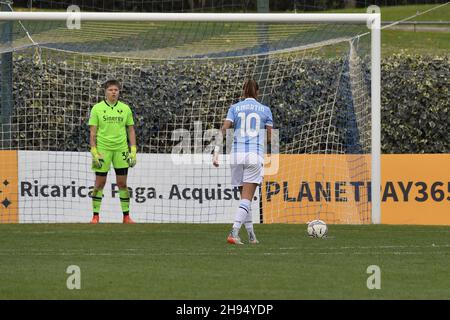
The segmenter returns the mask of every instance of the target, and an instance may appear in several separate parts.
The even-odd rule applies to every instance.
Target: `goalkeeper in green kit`
[[[96,175],[95,184],[92,194],[93,208],[93,215],[91,223],[99,223],[99,215],[103,194],[103,189],[106,183],[108,172],[112,163],[116,173],[117,183],[123,216],[123,223],[134,223],[129,214],[130,195],[128,190],[127,183],[128,168],[136,166],[136,154],[137,150],[133,116],[130,107],[118,100],[120,91],[120,83],[116,80],[108,80],[105,84],[105,99],[92,107],[90,114],[89,122],[90,130],[90,149],[92,156],[92,168]]]

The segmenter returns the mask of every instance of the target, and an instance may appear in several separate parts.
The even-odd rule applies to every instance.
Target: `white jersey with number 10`
[[[273,120],[270,108],[260,103],[252,98],[248,98],[240,102],[231,106],[228,112],[226,120],[233,122],[234,132],[234,140],[232,149],[232,153],[252,153],[256,154],[260,157],[264,157],[264,139],[266,126],[273,126]]]

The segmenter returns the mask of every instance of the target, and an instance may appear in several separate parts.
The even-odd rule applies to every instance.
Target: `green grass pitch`
[[[84,224],[29,224],[21,225],[0,225],[0,299],[156,299],[160,300],[203,299],[213,300],[236,299],[270,299],[279,300],[302,299],[450,299],[449,267],[450,263],[450,227],[366,225],[362,226],[330,225],[328,239],[314,239],[306,237],[306,225],[256,225],[255,229],[261,243],[257,245],[232,246],[227,244],[225,239],[230,226],[221,224],[139,224],[133,225],[111,224],[92,225]],[[79,266],[81,289],[69,290],[66,285],[68,277],[67,268],[72,265]],[[366,270],[373,265],[380,266],[381,289],[368,290],[367,279],[373,275]]]

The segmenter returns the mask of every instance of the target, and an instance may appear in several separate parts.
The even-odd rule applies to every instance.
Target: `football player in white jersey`
[[[227,238],[227,242],[231,244],[243,244],[238,234],[243,223],[248,233],[249,243],[254,244],[258,243],[253,227],[251,208],[251,203],[257,186],[261,184],[263,176],[265,145],[264,147],[265,135],[267,131],[267,141],[271,142],[271,132],[273,125],[273,120],[271,111],[269,107],[262,104],[257,101],[259,87],[256,81],[252,79],[247,79],[244,84],[243,89],[243,100],[231,106],[221,129],[224,137],[227,129],[234,128],[233,144],[231,154],[231,175],[232,185],[238,187],[241,195],[241,200],[236,212],[233,226],[231,231]],[[218,158],[220,147],[216,146],[213,158],[213,165],[218,168],[219,165]]]

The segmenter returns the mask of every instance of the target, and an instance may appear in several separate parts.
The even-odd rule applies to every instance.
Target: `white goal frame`
[[[382,16],[378,13],[355,14],[309,14],[257,13],[144,13],[122,12],[0,12],[0,21],[24,21],[37,20],[69,21],[144,21],[167,22],[256,22],[267,23],[271,22],[282,23],[352,23],[367,24],[371,34],[371,136],[371,201],[372,205],[371,220],[373,224],[381,224],[381,218],[381,112],[381,34],[380,29]]]

